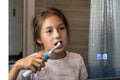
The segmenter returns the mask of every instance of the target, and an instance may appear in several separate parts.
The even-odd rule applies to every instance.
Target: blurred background
[[[119,7],[120,1],[118,0],[69,0],[9,0],[9,64],[10,68],[15,62],[17,60],[33,53],[35,48],[34,49],[32,30],[31,21],[33,17],[34,14],[38,12],[41,8],[46,7],[55,7],[61,9],[62,11],[65,15],[69,23],[70,27],[70,37],[71,45],[66,48],[70,51],[77,52],[75,53],[81,54],[84,59],[86,66],[86,67],[88,71],[89,79],[116,79],[120,77],[120,61],[119,57],[120,43],[120,27],[119,29],[120,23],[120,14],[119,16],[120,10],[120,5]]]

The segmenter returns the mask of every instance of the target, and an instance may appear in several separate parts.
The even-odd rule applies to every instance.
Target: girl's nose
[[[54,37],[57,39],[59,39],[61,36],[59,31],[57,30],[55,30],[54,33]]]

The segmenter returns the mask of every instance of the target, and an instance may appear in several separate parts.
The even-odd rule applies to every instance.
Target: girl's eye
[[[47,30],[46,33],[51,33],[53,31],[51,30]]]
[[[59,30],[64,30],[66,28],[63,26],[59,28],[61,29]]]

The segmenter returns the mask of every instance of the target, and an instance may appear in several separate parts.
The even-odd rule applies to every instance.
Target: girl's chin
[[[58,48],[60,49],[55,50],[55,53],[61,53],[65,50],[62,48]]]

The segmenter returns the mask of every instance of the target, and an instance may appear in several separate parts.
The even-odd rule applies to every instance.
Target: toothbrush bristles
[[[60,46],[61,43],[59,41],[56,46],[58,46],[56,47]]]
[[[49,55],[55,51],[60,45],[62,43],[58,42],[57,45],[52,48],[48,53]]]

